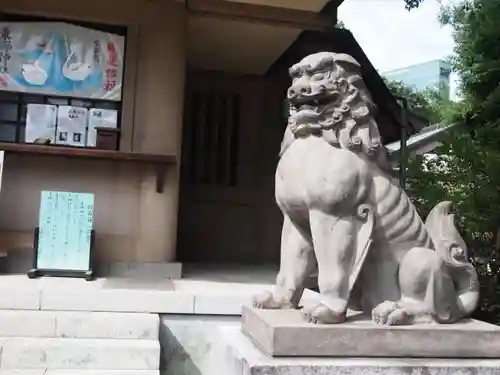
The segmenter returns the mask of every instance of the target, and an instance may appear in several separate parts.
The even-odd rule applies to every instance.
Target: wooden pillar
[[[186,40],[187,17],[184,4],[177,2],[156,0],[143,3],[141,7],[141,17],[138,28],[136,109],[134,119],[133,142],[133,151],[163,154],[175,154],[180,164],[181,156],[181,143],[184,99]],[[135,254],[136,261],[149,262],[159,261],[168,262],[175,261],[178,198],[179,192],[179,163],[174,167],[168,167],[166,180],[163,193],[156,193],[156,178],[153,170],[144,171],[140,187],[140,198],[139,223]]]

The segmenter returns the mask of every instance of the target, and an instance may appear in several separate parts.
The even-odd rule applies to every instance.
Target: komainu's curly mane
[[[350,150],[364,155],[384,169],[388,167],[387,151],[382,144],[378,127],[374,115],[376,107],[363,81],[360,70],[360,64],[349,55],[324,52],[320,54],[321,59],[313,63],[304,60],[292,67],[289,72],[292,77],[304,71],[312,75],[317,70],[324,72],[324,77],[317,85],[323,96],[328,99],[317,106],[318,117],[312,121],[306,122],[299,120],[299,110],[290,104],[288,124],[283,141],[280,155],[282,155],[295,139],[312,134],[320,135],[332,146]]]

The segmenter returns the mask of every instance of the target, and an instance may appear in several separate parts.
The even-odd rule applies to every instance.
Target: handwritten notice
[[[41,203],[39,217],[39,233],[37,257],[37,268],[43,270],[86,271],[90,269],[91,251],[91,234],[93,223],[94,195],[85,193],[42,191],[41,196]]]

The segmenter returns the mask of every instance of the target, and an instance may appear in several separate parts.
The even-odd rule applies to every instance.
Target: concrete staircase
[[[160,359],[159,328],[159,316],[155,314],[129,313],[83,312],[0,310],[0,375],[159,375]]]

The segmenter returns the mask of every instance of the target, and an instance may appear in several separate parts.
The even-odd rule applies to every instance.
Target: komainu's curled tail
[[[444,309],[437,309],[434,319],[441,323],[452,323],[469,316],[473,313],[478,304],[479,294],[479,286],[477,273],[472,263],[469,261],[466,244],[457,229],[454,222],[454,215],[450,213],[451,202],[445,201],[438,204],[432,209],[427,218],[425,225],[428,232],[432,240],[435,250],[444,261],[447,270],[455,285],[456,297],[456,306],[447,305]],[[445,300],[450,296],[440,296]]]

